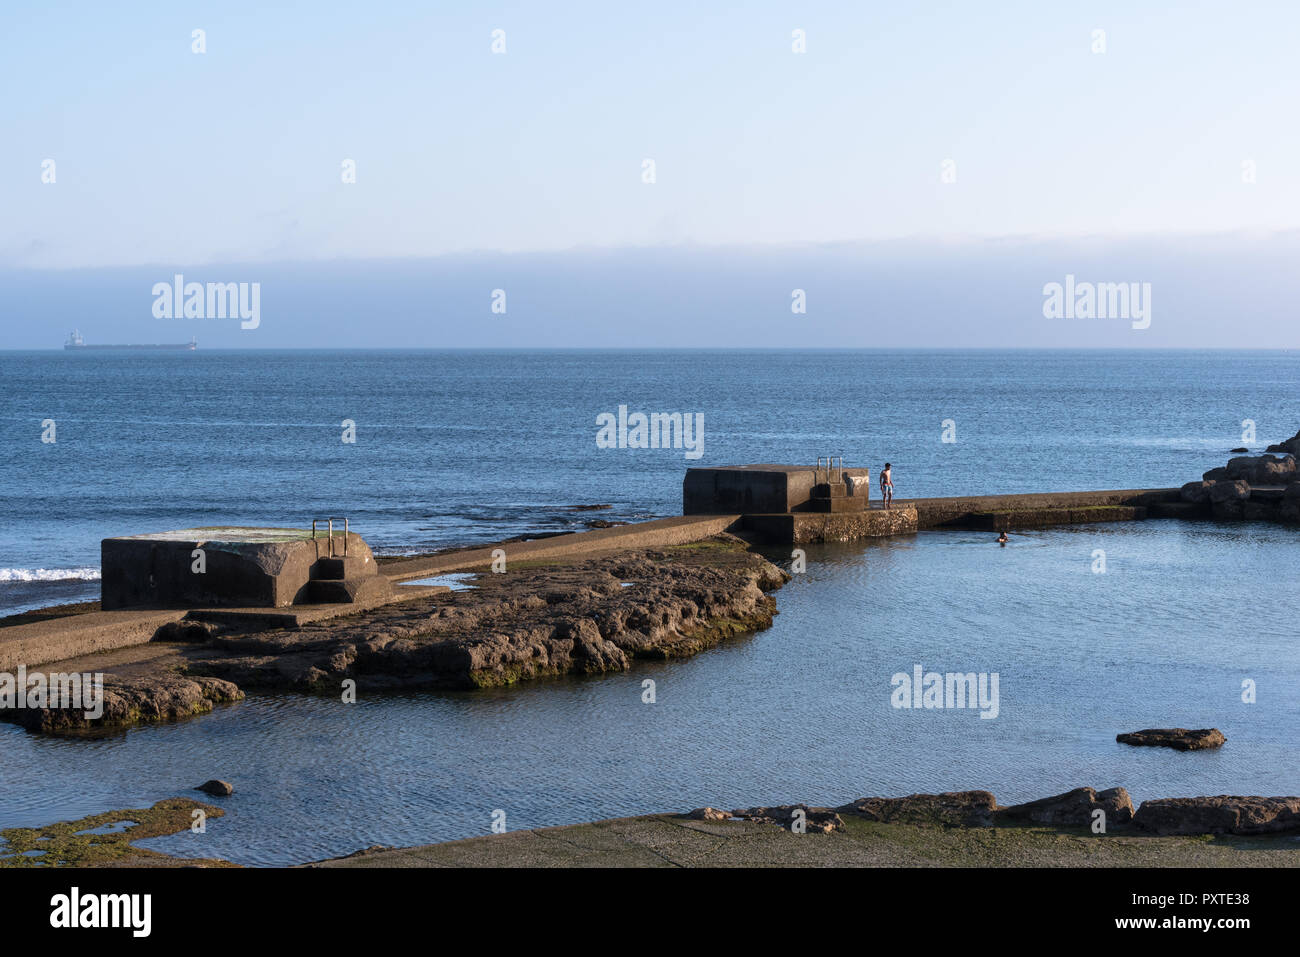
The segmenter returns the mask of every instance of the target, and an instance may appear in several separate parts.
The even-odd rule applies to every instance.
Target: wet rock
[[[1174,798],[1143,801],[1132,822],[1137,827],[1157,835],[1235,834],[1252,835],[1300,831],[1300,797],[1270,797],[1221,795],[1212,797]]]
[[[1203,480],[1211,483],[1223,481],[1229,478],[1227,469],[1223,467],[1219,467],[1208,470],[1203,474]]]
[[[710,806],[698,808],[691,811],[684,815],[685,817],[693,820],[710,821],[723,821],[730,820],[732,816],[730,812],[716,809]]]
[[[1196,504],[1205,504],[1209,502],[1209,492],[1215,486],[1216,482],[1212,480],[1208,481],[1203,481],[1186,483],[1180,490],[1180,501]]]
[[[1281,520],[1287,522],[1300,522],[1300,483],[1291,483],[1286,489],[1282,499],[1277,508],[1277,517]]]
[[[1122,733],[1116,736],[1116,742],[1139,746],[1161,746],[1183,751],[1217,748],[1223,745],[1227,739],[1217,728],[1191,730],[1179,728],[1169,729],[1147,729],[1130,733]]]
[[[856,814],[874,821],[882,822],[952,826],[988,826],[992,824],[996,802],[993,794],[987,791],[976,790],[935,794],[917,794],[896,798],[866,797],[835,809],[839,812]]]
[[[234,790],[233,785],[225,781],[217,779],[212,779],[194,788],[197,790],[215,796],[229,796],[233,794]]]
[[[1134,811],[1130,796],[1122,786],[1097,792],[1092,787],[1081,787],[1065,793],[1016,805],[996,808],[995,820],[1022,821],[1058,826],[1088,827],[1093,822],[1093,811],[1099,808],[1104,811],[1107,826],[1125,823],[1132,819]]]
[[[169,721],[210,712],[215,704],[241,700],[245,695],[233,682],[213,677],[192,677],[168,673],[146,677],[121,677],[109,674],[104,677],[102,716],[88,719],[84,709],[30,708],[0,711],[0,719],[19,724],[31,731],[50,734],[74,734],[102,728],[124,727],[137,724]]]
[[[1297,466],[1295,457],[1290,454],[1279,460],[1273,460],[1268,456],[1263,456],[1255,470],[1254,484],[1263,485],[1284,485],[1296,481],[1297,475]]]
[[[1300,455],[1300,431],[1295,436],[1280,443],[1269,445],[1265,452],[1278,452],[1289,453],[1293,455]]]
[[[790,576],[730,535],[687,547],[631,552],[483,577],[474,590],[413,600],[376,609],[346,619],[309,625],[294,631],[224,635],[212,642],[217,655],[193,657],[189,670],[217,675],[245,686],[330,690],[346,677],[374,690],[423,687],[468,688],[498,686],[547,675],[592,674],[629,669],[636,658],[668,658],[692,655],[723,640],[769,627],[776,609],[769,591],[782,586]],[[637,588],[622,588],[627,580],[638,582]]]
[[[1254,485],[1272,485],[1287,484],[1296,473],[1296,458],[1290,454],[1280,458],[1270,455],[1235,457],[1229,460],[1226,467],[1226,474],[1229,479],[1240,479]]]
[[[1231,449],[1229,454],[1241,454],[1248,453],[1249,449],[1245,447],[1239,447],[1237,448]]]
[[[1218,481],[1207,492],[1214,518],[1226,520],[1240,519],[1244,517],[1245,503],[1249,500],[1251,492],[1249,483],[1244,480]]]
[[[734,811],[731,816],[755,822],[776,824],[790,831],[801,811],[807,833],[828,833],[843,829],[843,821],[835,811],[825,808],[816,808],[801,804],[772,807],[759,807]]]
[[[157,630],[151,640],[157,642],[201,643],[209,641],[224,631],[224,627],[216,623],[184,619],[166,624]]]

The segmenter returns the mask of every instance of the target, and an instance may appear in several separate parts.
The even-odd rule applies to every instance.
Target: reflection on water
[[[489,833],[493,809],[504,809],[511,829],[700,806],[734,807],[793,801],[840,803],[865,795],[987,787],[1005,804],[1082,786],[1126,785],[1135,798],[1227,793],[1300,794],[1295,742],[1300,726],[1300,665],[1291,617],[1300,568],[1300,532],[1275,526],[1150,522],[1028,532],[1001,550],[990,533],[937,532],[865,545],[808,547],[808,568],[777,594],[781,613],[772,629],[680,662],[641,662],[630,673],[481,692],[366,696],[354,705],[299,695],[254,696],[200,719],[89,741],[41,739],[1,725],[0,826],[29,825],[152,803],[217,776],[235,783],[234,797],[214,800],[229,812],[200,835],[186,834],[144,842],[149,847],[189,856],[217,856],[248,864],[286,864],[346,853],[371,844],[408,845]],[[1000,673],[1000,715],[983,721],[977,711],[896,710],[890,707],[891,676],[920,664],[927,670]],[[1229,739],[1219,751],[1190,753],[1117,745],[1116,733],[1152,726],[1220,727]],[[1258,703],[1240,702],[1245,678],[1258,682]],[[642,704],[641,681],[656,680],[657,704]],[[1092,573],[1094,550],[1106,551],[1107,573]]]

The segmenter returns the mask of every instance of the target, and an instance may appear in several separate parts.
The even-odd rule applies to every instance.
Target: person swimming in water
[[[879,478],[880,489],[882,496],[884,509],[890,509],[893,496],[893,489],[891,464],[886,462]]]
[[[1008,537],[1005,530],[1000,533],[1000,534],[997,540],[1001,547],[1005,547],[1008,541]]]

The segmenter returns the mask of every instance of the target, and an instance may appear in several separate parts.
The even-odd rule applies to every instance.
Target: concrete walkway
[[[169,623],[181,620],[187,614],[187,610],[120,610],[104,612],[94,612],[0,628],[0,672],[14,673],[19,665],[33,666],[149,642],[158,629]]]
[[[395,582],[490,566],[496,549],[504,550],[508,568],[510,562],[575,557],[585,558],[603,552],[642,548],[666,547],[699,541],[738,527],[741,515],[674,517],[577,533],[564,534],[537,540],[490,545],[479,548],[452,551],[437,555],[384,564],[380,570]]]

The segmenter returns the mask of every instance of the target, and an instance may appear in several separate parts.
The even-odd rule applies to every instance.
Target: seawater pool
[[[356,705],[300,695],[257,695],[198,719],[86,741],[42,738],[0,724],[0,827],[47,823],[182,795],[211,776],[229,779],[237,789],[204,835],[185,834],[142,842],[161,851],[261,865],[289,864],[342,854],[373,844],[412,845],[488,833],[497,808],[516,829],[659,811],[803,801],[836,804],[861,796],[985,787],[1007,804],[1082,786],[1126,786],[1136,801],[1163,796],[1300,793],[1300,650],[1294,624],[1294,596],[1300,580],[1300,530],[1271,525],[1147,521],[1062,528],[1014,535],[1005,549],[989,533],[931,532],[874,543],[807,547],[808,568],[777,593],[780,613],[773,628],[682,661],[637,663],[630,673],[539,682],[482,692],[362,696]],[[891,707],[891,677],[921,664],[925,670],[999,674],[999,715],[987,721],[975,710],[904,710]],[[1153,726],[1220,727],[1229,739],[1218,751],[1186,753],[1118,745],[1116,733]],[[656,703],[642,703],[642,681],[655,680]],[[1255,703],[1241,701],[1246,679],[1257,686]],[[1106,572],[1093,573],[1098,549],[1105,553]]]

